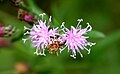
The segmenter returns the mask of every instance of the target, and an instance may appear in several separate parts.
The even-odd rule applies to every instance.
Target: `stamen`
[[[61,29],[65,34],[67,30],[68,32],[69,30],[64,26],[65,22],[62,22],[62,25],[59,27],[63,29]]]
[[[87,32],[91,31],[92,29],[91,25],[88,23],[86,24],[89,25],[85,28],[88,29]]]
[[[83,56],[81,52],[79,51],[80,56],[83,58]]]
[[[61,24],[60,28],[65,28],[64,24],[66,23],[64,22],[62,22],[62,26]]]
[[[43,14],[39,14],[39,16],[42,16],[42,22],[44,19],[44,15],[46,15],[44,12]]]
[[[84,47],[88,52],[89,55],[91,50],[89,47],[89,49],[85,47]]]
[[[75,49],[73,52],[72,50],[72,55],[69,56],[73,57],[75,60],[76,58],[76,54]]]
[[[32,30],[30,29],[25,26],[24,25],[24,30]]]
[[[39,53],[40,55],[46,56],[46,54],[44,52],[45,49],[41,49],[41,52]],[[43,51],[42,51],[43,50]],[[41,53],[42,52],[42,53]]]
[[[24,35],[30,34],[30,32],[26,31],[28,32],[24,33]]]
[[[52,16],[49,17],[48,26],[50,24],[52,17]]]
[[[75,60],[77,58],[73,55],[70,55],[71,58],[72,56]]]
[[[96,44],[97,43],[93,43],[89,42],[86,44],[90,46],[90,47]]]
[[[34,54],[39,55],[39,52],[38,54],[39,47],[37,47],[35,52],[34,53]]]
[[[64,31],[65,25],[64,27],[65,22],[62,22],[62,25],[60,26],[61,30],[65,33],[65,29]]]
[[[46,20],[45,19],[44,24],[46,24]]]
[[[60,47],[60,53],[68,46],[65,46],[65,47],[61,49]]]
[[[24,39],[25,38],[22,39],[24,43],[30,38]]]
[[[82,19],[78,19],[78,21],[77,19],[78,23],[76,27],[76,28],[80,28],[81,30],[81,26],[80,23],[84,20]]]
[[[35,24],[34,24],[32,29],[36,29],[37,28]]]

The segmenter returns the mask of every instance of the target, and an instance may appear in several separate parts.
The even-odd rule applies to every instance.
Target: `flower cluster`
[[[45,13],[42,14],[39,14],[43,17],[42,18],[41,20],[38,20],[38,23],[33,25],[34,26],[30,29],[31,28],[24,27],[25,30],[27,30],[25,34],[24,32],[24,35],[28,34],[30,35],[29,38],[25,39],[24,40],[23,38],[24,42],[29,39],[32,41],[32,46],[36,48],[36,50],[34,54],[40,55],[44,55],[45,57],[45,51],[47,47],[49,49],[49,53],[56,53],[58,56],[58,51],[59,49],[60,53],[67,48],[69,53],[70,50],[72,50],[72,55],[69,55],[75,59],[76,57],[76,52],[78,52],[81,56],[82,58],[83,56],[81,52],[81,50],[85,50],[84,49],[88,51],[88,55],[89,54],[91,49],[86,47],[91,46],[96,44],[94,43],[86,41],[88,40],[86,39],[90,37],[83,36],[88,32],[92,30],[91,24],[87,23],[88,26],[87,27],[82,29],[80,24],[83,19],[78,19],[78,23],[77,27],[71,26],[71,29],[69,29],[64,26],[64,21],[59,29],[58,27],[56,28],[50,28],[51,16],[50,17],[48,22],[47,24],[45,19],[44,21],[44,17]]]

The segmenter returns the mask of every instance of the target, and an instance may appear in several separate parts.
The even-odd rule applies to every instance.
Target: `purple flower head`
[[[61,26],[61,27],[64,33],[62,38],[63,40],[64,42],[65,40],[65,47],[62,49],[60,50],[63,51],[67,46],[68,50],[68,53],[71,49],[72,51],[72,53],[71,58],[72,56],[75,60],[76,56],[76,52],[78,52],[81,56],[82,58],[83,56],[81,52],[81,50],[83,50],[84,49],[88,51],[88,55],[89,54],[91,49],[86,47],[88,46],[92,47],[91,46],[96,44],[94,43],[89,42],[88,43],[87,38],[89,38],[83,35],[92,30],[92,28],[89,23],[87,23],[88,25],[86,28],[82,29],[80,23],[80,22],[84,20],[82,19],[78,19],[79,23],[78,21],[78,24],[76,28],[72,26],[71,27],[70,31],[69,29],[67,29],[64,25],[64,21]]]
[[[44,13],[39,15],[43,16],[42,17],[42,20],[40,20],[39,19],[38,24],[34,24],[34,26],[30,29],[26,27],[23,27],[27,30],[31,30],[29,31],[28,31],[23,35],[29,34],[30,35],[28,39],[29,39],[33,42],[32,43],[33,47],[36,47],[36,52],[34,54],[40,55],[44,55],[45,57],[45,52],[44,54],[45,49],[50,42],[51,44],[50,37],[56,37],[54,36],[58,34],[58,33],[57,29],[59,28],[50,29],[50,25],[49,24],[51,21],[51,15],[48,22],[48,25],[46,25],[46,20],[43,19],[43,18],[45,14]],[[24,43],[27,39],[23,39],[24,41]]]

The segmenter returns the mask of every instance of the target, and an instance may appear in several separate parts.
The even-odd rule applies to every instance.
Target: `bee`
[[[10,24],[9,26],[3,27],[3,32],[2,30],[3,34],[2,32],[2,37],[9,37],[13,35],[16,31],[16,28],[11,26]]]
[[[50,54],[54,53],[58,56],[59,56],[58,51],[58,50],[63,44],[63,42],[62,42],[57,38],[54,39],[54,38],[49,39],[51,40],[51,43],[47,46],[50,48],[49,53],[52,53]]]
[[[21,0],[8,0],[10,1],[14,4],[16,5],[14,6],[20,7],[23,3],[23,1]]]

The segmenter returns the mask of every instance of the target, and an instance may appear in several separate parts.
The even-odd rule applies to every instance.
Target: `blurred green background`
[[[64,25],[68,27],[69,29],[71,25],[72,25],[76,26],[78,17],[79,18],[83,18],[85,20],[82,24],[83,27],[86,27],[86,22],[90,22],[91,26],[93,27],[93,31],[89,34],[90,36],[89,42],[90,41],[98,43],[94,46],[92,48],[91,54],[87,55],[87,51],[82,51],[84,58],[82,58],[78,55],[77,54],[77,59],[74,59],[69,56],[70,53],[67,53],[67,50],[63,51],[64,52],[57,57],[55,54],[50,54],[46,51],[47,56],[45,57],[41,56],[37,56],[33,54],[35,50],[36,49],[31,47],[31,43],[32,42],[28,41],[24,44],[22,40],[24,30],[23,26],[30,26],[29,24],[23,21],[21,21],[17,20],[17,16],[19,7],[15,7],[9,0],[0,0],[0,23],[6,25],[10,25],[14,26],[18,29],[19,29],[18,33],[11,37],[8,37],[7,40],[9,40],[9,46],[7,47],[0,47],[0,74],[19,74],[15,72],[23,69],[24,74],[120,74],[120,0],[23,0],[27,5],[26,9],[27,7],[31,13],[35,13],[35,15],[37,15],[43,12],[44,12],[49,15],[53,15],[53,26],[60,26],[63,21],[67,23]]]

